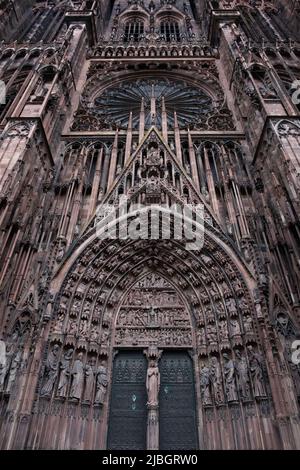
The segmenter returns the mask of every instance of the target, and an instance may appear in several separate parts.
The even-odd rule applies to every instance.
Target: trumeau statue
[[[148,398],[147,405],[150,406],[157,406],[158,404],[158,398],[160,386],[160,374],[158,366],[156,361],[151,359],[147,370],[146,386],[147,390]]]

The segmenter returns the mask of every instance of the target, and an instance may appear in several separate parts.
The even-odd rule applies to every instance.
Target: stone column
[[[151,405],[147,405],[148,410],[147,431],[147,450],[158,450],[159,448],[159,405]]]

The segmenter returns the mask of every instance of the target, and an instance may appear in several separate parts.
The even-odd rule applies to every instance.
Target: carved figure
[[[70,391],[70,397],[75,399],[80,400],[80,399],[82,395],[84,382],[84,368],[82,358],[83,360],[83,354],[84,353],[80,352],[77,357],[77,358],[74,363],[72,371],[72,383]]]
[[[50,396],[53,390],[54,386],[58,373],[59,355],[60,347],[56,344],[55,344],[49,354],[46,362],[44,374],[44,383],[40,392],[41,396]]]
[[[100,365],[97,371],[96,378],[96,391],[95,402],[93,403],[101,405],[104,403],[105,396],[107,391],[108,381],[107,371],[106,367],[102,364],[103,365]]]
[[[158,403],[158,397],[160,385],[160,375],[159,371],[158,366],[155,360],[150,360],[150,362],[147,370],[146,385],[148,396],[147,406],[156,406]]]

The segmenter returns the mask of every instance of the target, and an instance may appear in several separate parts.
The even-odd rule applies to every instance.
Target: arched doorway
[[[112,445],[113,388],[115,384],[114,364],[121,353],[139,353],[148,367],[139,383],[133,382],[134,387],[141,386],[141,442],[122,442],[118,439],[117,447],[157,449],[173,445],[180,448],[196,447],[199,440],[199,448],[233,448],[237,435],[246,441],[239,447],[246,448],[257,445],[248,444],[245,420],[256,412],[256,401],[262,408],[269,399],[268,381],[263,374],[259,390],[251,388],[253,370],[262,371],[256,314],[261,316],[261,311],[253,306],[246,274],[214,240],[206,235],[204,248],[200,251],[186,250],[181,242],[166,240],[150,241],[96,240],[92,243],[87,241],[86,246],[66,275],[56,300],[55,312],[49,337],[48,348],[45,352],[46,365],[61,361],[71,372],[65,395],[58,394],[62,373],[57,369],[46,396],[43,391],[48,380],[47,369],[41,371],[41,382],[38,420],[42,422],[44,409],[53,403],[49,416],[59,411],[59,423],[69,422],[75,428],[74,414],[81,416],[82,428],[77,427],[77,434],[72,434],[73,448],[84,445],[88,448],[104,449]],[[189,388],[195,382],[196,405],[191,405],[192,412],[182,416],[193,421],[196,412],[198,436],[183,442],[162,442],[162,434],[172,417],[172,404],[166,410],[169,414],[164,416],[162,386],[171,386],[168,381],[160,387],[157,400],[148,405],[147,382],[149,363],[154,361],[163,383],[162,369],[165,355],[170,352],[191,355]],[[80,398],[74,400],[72,388],[74,364],[90,371],[89,379],[82,374]],[[181,411],[189,402],[184,393],[185,383],[175,379],[174,392],[182,388]],[[240,377],[233,367],[235,363],[244,373],[244,383],[240,385]],[[45,433],[50,429],[50,418],[43,420]],[[48,440],[42,434],[38,447]],[[69,446],[68,435],[60,439]],[[145,446],[145,421],[147,433]],[[150,436],[154,440],[149,447]],[[153,426],[149,428],[150,416]]]
[[[190,312],[180,294],[168,280],[156,273],[149,273],[134,284],[123,298],[117,315],[114,341],[117,352],[114,359],[110,406],[107,448],[112,449],[149,449],[153,448],[176,449],[180,448],[195,449],[198,445],[193,363],[188,351],[193,349],[193,343]],[[149,389],[147,383],[147,373],[154,364],[157,368],[159,382],[157,400],[149,397]]]

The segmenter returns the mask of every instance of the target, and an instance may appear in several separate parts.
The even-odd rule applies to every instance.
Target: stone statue
[[[230,298],[226,299],[226,305],[230,316],[235,316],[237,313],[236,304],[233,298]]]
[[[86,338],[88,334],[88,329],[89,325],[87,320],[84,318],[80,321],[79,330],[79,335],[83,337],[84,338]]]
[[[148,399],[147,404],[149,406],[154,406],[158,405],[158,397],[160,385],[160,375],[159,371],[158,366],[155,360],[150,360],[150,362],[147,371],[146,383],[146,387],[148,395]]]
[[[80,301],[76,300],[75,300],[71,308],[70,315],[73,317],[77,317],[78,313],[79,311],[80,313],[81,305]]]
[[[229,337],[228,331],[227,322],[225,319],[224,321],[220,321],[219,324],[220,331],[221,341],[225,342],[228,341]]]
[[[107,389],[108,383],[107,369],[104,365],[100,365],[98,368],[96,375],[96,392],[95,401],[94,403],[98,405],[103,405]]]
[[[160,159],[159,150],[157,149],[153,146],[151,146],[147,153],[147,163],[151,165],[156,165],[160,163]]]
[[[262,359],[260,355],[254,351],[252,346],[250,345],[248,348],[250,363],[250,370],[252,381],[253,388],[253,392],[255,397],[264,397],[267,395],[265,387],[263,374],[262,363]]]
[[[108,329],[104,329],[102,330],[101,339],[101,346],[106,346],[108,347],[110,343],[109,335],[109,331]]]
[[[205,329],[203,328],[199,328],[197,335],[198,338],[198,342],[199,346],[204,346],[204,347],[206,346],[206,342]]]
[[[16,354],[14,356],[10,364],[9,371],[7,379],[6,392],[11,392],[12,387],[15,381],[17,372],[19,368],[21,362],[22,354],[22,350],[18,350]]]
[[[56,260],[59,264],[63,258],[65,253],[66,248],[64,243],[60,243],[62,244],[60,245],[57,253]]]
[[[85,384],[83,400],[87,402],[91,402],[92,400],[93,391],[95,375],[95,368],[96,358],[92,357],[88,363],[85,368]]]
[[[77,357],[77,358],[74,363],[72,371],[72,383],[70,391],[70,398],[74,398],[75,399],[80,400],[82,395],[84,382],[84,368],[82,360],[83,358],[83,354],[84,353],[80,352]]]
[[[239,336],[241,335],[241,331],[239,323],[237,319],[231,319],[230,321],[231,337]]]
[[[235,381],[235,368],[233,360],[229,358],[228,354],[223,354],[224,362],[225,387],[226,395],[228,402],[236,401],[239,399],[238,398]]]
[[[253,334],[253,322],[251,316],[252,315],[247,315],[244,319],[244,330],[246,334]]]
[[[90,334],[90,340],[93,342],[98,342],[99,338],[99,335],[98,326],[96,325],[92,327]]]
[[[217,343],[217,331],[215,325],[208,324],[207,327],[207,336],[209,344],[216,343]]]
[[[212,357],[210,365],[210,378],[212,385],[214,395],[215,403],[216,405],[220,404],[224,402],[224,396],[222,382],[222,375],[221,371],[220,366],[216,357]]]
[[[207,366],[203,366],[200,372],[200,382],[201,396],[203,405],[211,405],[212,403],[210,388],[210,370]]]
[[[7,365],[6,346],[5,341],[1,340],[0,341],[0,392],[3,391],[5,378],[6,376],[7,369]]]
[[[64,314],[61,313],[58,317],[56,322],[54,326],[53,333],[60,334],[62,334],[64,331],[63,327],[65,316],[64,318]]]
[[[242,355],[240,351],[237,351],[236,354],[237,360],[236,367],[238,383],[238,387],[240,396],[242,399],[246,400],[250,399],[250,387],[248,371],[248,366],[246,358],[244,355]]]
[[[60,397],[66,397],[70,373],[70,363],[73,353],[73,348],[69,348],[65,353],[63,358],[60,363],[60,377],[57,391],[57,395]]]
[[[77,334],[78,324],[77,320],[70,320],[69,329],[68,334],[76,336]]]
[[[49,354],[46,362],[44,376],[44,383],[40,392],[41,396],[50,396],[53,390],[56,379],[58,375],[59,354],[60,348],[57,344],[55,344]]]

